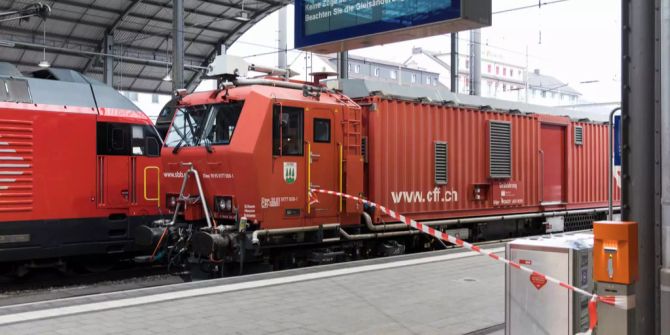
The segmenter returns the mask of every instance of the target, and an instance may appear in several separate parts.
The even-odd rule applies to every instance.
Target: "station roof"
[[[172,43],[172,0],[51,0],[41,2],[51,6],[51,14],[46,21],[46,44],[43,38],[44,21],[36,16],[28,20],[0,22],[0,61],[13,63],[23,72],[30,72],[40,69],[36,66],[42,59],[42,45],[47,45],[46,58],[54,68],[64,68],[76,70],[96,79],[102,79],[103,67],[103,42],[109,31],[113,34],[113,54],[124,57],[114,59],[114,87],[119,90],[158,93],[170,93],[173,84],[163,80],[169,68],[163,64],[146,62],[152,60],[162,62],[171,61]],[[229,47],[253,25],[283,6],[293,2],[289,0],[184,0],[185,71],[184,75],[186,87],[193,88],[199,83],[201,70],[207,66],[222,46]],[[0,12],[19,10],[38,2],[37,0],[0,0]],[[243,4],[250,20],[246,21],[239,19]]]

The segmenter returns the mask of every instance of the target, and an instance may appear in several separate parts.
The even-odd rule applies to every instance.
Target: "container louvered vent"
[[[581,126],[576,126],[575,128],[574,137],[574,141],[576,145],[583,145],[583,127]]]
[[[495,121],[490,121],[489,126],[489,155],[490,178],[510,178],[512,173],[511,156],[511,123]]]
[[[435,183],[438,185],[444,185],[448,183],[448,144],[445,142],[434,142],[434,163]]]

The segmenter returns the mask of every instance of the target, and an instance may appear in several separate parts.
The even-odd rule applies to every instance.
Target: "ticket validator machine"
[[[593,272],[596,289],[596,293],[600,296],[618,296],[626,299],[625,309],[601,303],[598,304],[598,322],[597,333],[610,335],[627,334],[634,334],[635,298],[634,285],[638,277],[638,246],[637,223],[633,222],[599,221],[594,223]]]

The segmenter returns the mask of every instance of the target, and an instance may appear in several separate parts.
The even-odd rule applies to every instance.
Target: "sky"
[[[482,43],[509,62],[525,65],[527,54],[529,70],[540,69],[542,73],[553,76],[584,93],[583,100],[591,102],[620,102],[621,14],[620,1],[610,0],[566,0],[550,4],[557,0],[541,0],[546,4],[538,8],[538,0],[493,0],[493,26],[482,29]],[[229,54],[247,57],[248,61],[268,65],[276,65],[278,18],[276,12],[260,22],[246,33],[228,50]],[[449,51],[450,39],[448,34],[421,39],[350,51],[351,54],[395,62],[403,62],[411,56],[413,46],[435,51]],[[293,49],[293,6],[289,7],[289,49]],[[458,36],[462,48],[467,48],[469,34],[465,31]],[[289,53],[288,62],[292,63],[296,58],[305,56],[296,50]],[[495,12],[533,5],[533,8],[495,14]]]

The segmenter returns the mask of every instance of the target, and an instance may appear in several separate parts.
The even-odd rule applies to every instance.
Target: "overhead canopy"
[[[41,2],[51,6],[51,14],[46,21],[46,44],[43,38],[44,21],[36,16],[27,21],[12,20],[0,23],[0,61],[13,62],[23,73],[40,69],[36,66],[43,58],[43,45],[46,45],[46,60],[54,67],[73,69],[103,81],[104,58],[107,53],[113,55],[113,86],[120,90],[159,93],[170,93],[173,84],[163,80],[170,69],[168,64],[172,61],[173,0],[54,0]],[[195,87],[200,81],[200,74],[222,47],[228,48],[253,25],[283,6],[293,2],[288,0],[185,0],[184,5],[184,43],[185,85],[189,88]],[[19,10],[37,2],[37,0],[0,1],[0,12]],[[250,20],[246,21],[239,18],[243,7]],[[110,36],[111,50],[105,50],[105,39]]]

